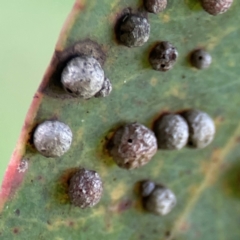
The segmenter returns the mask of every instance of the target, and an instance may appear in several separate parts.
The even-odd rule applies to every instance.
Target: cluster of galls
[[[133,123],[127,124],[118,129],[111,140],[111,146],[110,153],[118,166],[127,169],[134,169],[142,166],[148,163],[159,149],[167,149],[169,150],[180,149],[187,145],[196,148],[204,148],[212,142],[215,134],[215,128],[213,120],[206,113],[196,110],[190,110],[180,114],[164,114],[157,122],[155,128],[155,133],[146,127],[138,123]],[[63,87],[68,94],[85,99],[89,99],[93,97],[107,97],[113,89],[109,79],[105,75],[101,65],[93,56],[79,55],[68,62],[63,70],[61,77],[61,82]],[[59,157],[69,150],[72,142],[72,133],[70,127],[63,123],[58,121],[45,121],[36,128],[33,138],[34,144],[37,150],[43,155],[47,157]],[[83,169],[79,169],[70,179],[68,192],[70,200],[72,204],[81,208],[93,207],[100,201],[103,190],[103,185],[100,176],[95,171]],[[151,212],[162,215],[169,213],[176,204],[176,198],[173,192],[165,186],[149,181],[144,181],[141,185],[141,193],[143,200],[144,207]],[[119,41],[128,47],[139,47],[148,41],[150,34],[150,25],[146,17],[132,14],[128,14],[121,19],[119,31]],[[149,61],[153,69],[159,71],[168,71],[173,67],[177,59],[178,55],[177,49],[170,43],[166,41],[162,41],[153,48],[149,56]],[[201,0],[203,8],[210,14],[215,15],[226,12],[232,4],[233,0]],[[212,60],[210,54],[201,49],[198,49],[191,53],[191,62],[193,66],[199,69],[204,69],[209,67]],[[158,13],[164,10],[167,5],[167,0],[144,0],[144,5],[147,11],[154,13]]]
[[[149,40],[150,34],[150,25],[146,17],[134,14],[127,14],[120,20],[119,37],[119,41],[124,45],[128,47],[140,47]],[[159,71],[167,71],[173,68],[178,56],[178,51],[169,41],[164,41],[157,44],[152,50],[149,56],[149,61],[153,69]],[[201,3],[204,9],[210,14],[215,15],[221,14],[225,12],[229,9],[232,4],[233,0],[201,0]],[[191,58],[191,64],[198,69],[204,69],[209,67],[211,63],[212,59],[209,53],[203,50],[197,50],[192,53]],[[144,6],[148,12],[156,14],[163,11],[167,6],[167,0],[144,0]]]
[[[110,147],[109,151],[114,160],[119,167],[127,169],[133,169],[138,168],[148,163],[159,149],[174,150],[179,150],[188,144],[191,147],[200,149],[205,147],[211,143],[215,134],[215,126],[213,121],[207,113],[197,110],[189,110],[179,114],[164,114],[156,123],[154,132],[141,124],[137,123],[132,123],[124,125],[117,130],[110,141]],[[160,215],[164,215],[170,212],[176,204],[176,198],[173,192],[169,189],[163,186],[150,181],[144,181],[141,186],[141,193],[144,207],[149,211]]]
[[[142,199],[143,207],[148,211],[158,215],[165,215],[169,213],[176,205],[177,201],[175,194],[168,188],[167,187],[149,180],[147,180],[140,183],[140,193],[142,197]]]
[[[181,149],[187,145],[191,147],[201,149],[205,147],[211,143],[214,137],[215,133],[215,126],[213,121],[210,116],[206,113],[198,110],[189,110],[182,113],[181,115],[177,114],[167,114],[162,116],[157,122],[155,128],[158,141],[158,146],[160,149],[177,150]]]
[[[177,150],[181,149],[188,144],[191,147],[200,149],[205,147],[211,143],[215,134],[215,126],[213,121],[208,114],[197,110],[188,110],[181,114],[165,114],[156,122],[154,132],[141,124],[137,123],[133,123],[127,124],[119,128],[112,137],[110,147],[110,153],[117,165],[126,169],[131,169],[138,168],[148,163],[156,153],[158,149]]]
[[[202,6],[205,11],[212,15],[216,15],[224,13],[230,8],[233,2],[233,0],[200,0]],[[144,5],[148,12],[154,13],[156,14],[163,11],[166,8],[167,4],[167,0],[144,0]]]
[[[124,45],[128,47],[139,47],[143,45],[143,44],[147,42],[150,36],[150,25],[148,21],[145,17],[138,15],[128,13],[124,17],[120,19],[120,24],[118,37],[120,42]],[[171,43],[164,41],[157,44],[151,52],[149,56],[149,61],[151,65],[154,70],[162,71],[166,71],[171,69],[174,65],[178,57],[178,53],[175,47]],[[162,5],[158,5],[157,9],[162,9]],[[150,6],[146,1],[146,6]]]

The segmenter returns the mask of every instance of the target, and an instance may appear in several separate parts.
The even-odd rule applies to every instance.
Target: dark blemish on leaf
[[[121,213],[125,211],[130,209],[132,206],[132,201],[130,200],[125,200],[121,202],[120,203],[118,206],[118,212]]]
[[[14,228],[13,231],[14,234],[18,234],[19,233],[19,229],[18,228]]]
[[[221,185],[223,194],[224,194],[233,198],[236,199],[240,200],[240,163],[239,159],[236,159],[232,164],[230,163],[221,168],[221,171],[224,173],[220,183]]]
[[[69,222],[69,227],[74,227],[74,222],[72,221]]]
[[[39,175],[38,177],[37,175],[37,180],[39,181],[43,180],[43,176]]]
[[[53,68],[51,76],[49,78],[47,86],[43,88],[42,88],[38,90],[50,96],[55,98],[66,99],[70,99],[75,98],[75,97],[68,94],[63,88],[61,81],[61,76],[62,72],[66,65],[69,61],[76,57],[83,56],[91,56],[95,58],[101,65],[102,66],[104,65],[106,58],[106,54],[103,49],[103,47],[96,42],[89,39],[87,39],[75,43],[75,44],[68,48],[62,51],[56,51],[53,58],[51,65],[52,69]]]
[[[166,237],[170,237],[171,236],[171,232],[170,231],[166,231],[165,234]]]
[[[21,210],[17,209],[15,211],[16,216],[20,216],[20,211]]]
[[[48,219],[47,224],[50,225],[51,225],[51,223]]]

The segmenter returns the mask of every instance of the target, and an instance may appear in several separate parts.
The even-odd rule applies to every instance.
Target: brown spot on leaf
[[[19,229],[18,228],[14,228],[13,231],[14,234],[18,234],[19,233]]]
[[[180,231],[185,232],[187,232],[188,231],[190,227],[189,223],[185,222],[183,222],[180,227]]]
[[[132,206],[132,201],[130,200],[123,200],[118,206],[118,212],[121,213],[131,208]]]
[[[20,211],[21,210],[17,209],[15,211],[16,216],[19,216],[20,215]]]
[[[72,221],[70,221],[69,224],[70,227],[74,227],[74,222]]]
[[[43,179],[43,176],[39,175],[38,177],[37,175],[37,180],[40,181],[44,180]]]
[[[170,237],[171,236],[171,232],[170,231],[166,231],[165,234],[166,237]]]
[[[224,174],[221,183],[224,193],[234,198],[240,199],[240,166],[239,162],[236,164],[226,165],[224,169],[223,169],[225,173]]]

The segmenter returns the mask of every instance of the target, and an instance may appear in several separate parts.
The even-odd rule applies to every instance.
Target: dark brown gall
[[[147,19],[141,16],[134,15],[130,14],[128,14],[120,21],[122,21],[120,24],[120,28],[119,39],[121,43],[128,47],[139,47],[141,46],[148,41],[150,34],[150,24],[149,24]]]
[[[156,138],[154,134],[151,130],[144,126],[138,123],[131,123],[124,126],[117,130],[113,137],[111,141],[113,147],[110,149],[110,153],[117,164],[119,166],[126,169],[132,169],[140,167],[148,163],[155,154],[157,150],[157,142]]]
[[[201,0],[201,2],[203,9],[207,12],[212,15],[216,15],[225,13],[231,6],[233,2],[233,0]]]
[[[151,52],[149,57],[149,61],[153,69],[159,71],[167,71],[173,68],[178,56],[178,53],[175,47],[170,43],[166,41],[163,41],[156,45]]]
[[[71,203],[76,206],[82,208],[86,208],[95,206],[100,200],[102,195],[103,190],[102,181],[98,173],[92,170],[80,169],[77,173],[76,172],[70,180],[69,188],[68,192]]]

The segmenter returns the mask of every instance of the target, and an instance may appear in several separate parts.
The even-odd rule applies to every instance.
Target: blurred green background
[[[4,0],[0,0],[1,5],[0,12],[0,84],[0,150],[1,154],[0,163],[0,184],[1,182],[9,160],[13,151],[20,133],[24,120],[26,114],[32,100],[33,95],[37,88],[49,63],[54,50],[55,45],[62,26],[66,18],[72,7],[74,0],[43,0],[39,1],[27,0],[12,1]]]

